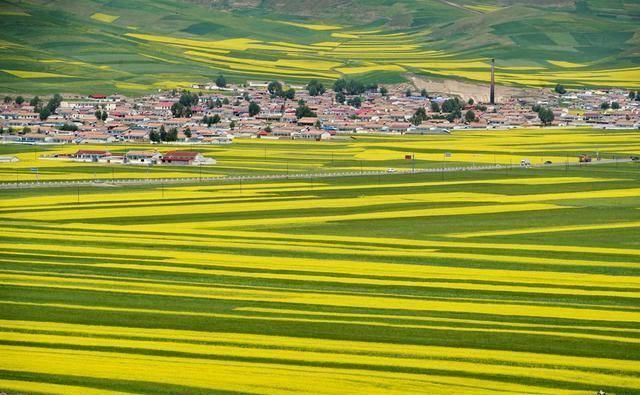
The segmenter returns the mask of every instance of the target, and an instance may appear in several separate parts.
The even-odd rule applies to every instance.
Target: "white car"
[[[389,168],[388,170],[387,168],[387,173],[395,173],[398,171],[394,168]]]

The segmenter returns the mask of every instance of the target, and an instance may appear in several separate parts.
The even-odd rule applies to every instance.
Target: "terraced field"
[[[503,170],[432,175],[424,174],[244,184],[114,188],[0,190],[0,389],[11,393],[82,394],[342,393],[547,394],[587,395],[604,388],[609,394],[640,394],[640,167],[636,162],[584,167]],[[569,148],[552,132],[529,143],[546,145],[549,154]],[[595,135],[576,133],[575,144],[600,143]],[[385,149],[414,142],[392,140]]]
[[[141,0],[133,7],[122,1],[105,2],[94,0],[83,2],[63,1],[45,2],[34,0],[17,2],[2,0],[0,6],[4,27],[0,34],[0,92],[114,92],[137,94],[163,89],[189,87],[195,82],[209,82],[222,72],[232,81],[276,78],[303,83],[311,79],[332,80],[342,76],[354,76],[369,81],[394,83],[402,81],[407,74],[488,82],[489,58],[498,58],[497,82],[508,85],[552,86],[559,82],[569,86],[594,86],[640,88],[637,20],[640,16],[640,4],[636,1],[601,2],[596,0],[582,1],[583,8],[573,5],[550,7],[521,0],[476,3],[472,1],[402,0],[390,5],[372,1],[352,3],[347,16],[328,6],[311,14],[295,8],[298,2],[283,1],[273,9],[224,8],[220,3],[208,7],[179,0],[157,2]]]
[[[551,160],[554,164],[577,163],[579,154],[587,153],[595,157],[599,154],[604,159],[625,158],[640,153],[636,131],[619,131],[588,129],[518,129],[509,131],[454,131],[452,135],[432,136],[404,136],[400,137],[365,135],[325,142],[310,142],[238,139],[230,146],[214,146],[200,145],[192,147],[165,145],[161,146],[123,145],[82,146],[74,145],[52,146],[0,145],[0,156],[17,156],[21,161],[0,165],[0,182],[30,182],[37,181],[135,179],[185,177],[212,177],[230,175],[251,175],[365,171],[394,169],[403,170],[482,165],[518,165],[522,159],[529,159],[535,166]],[[154,166],[150,167],[81,163],[41,159],[41,157],[57,153],[73,153],[79,149],[98,149],[122,154],[130,150],[146,149],[164,152],[175,149],[191,149],[197,150],[217,160],[217,165],[197,167]],[[415,161],[404,159],[406,155],[415,155]]]

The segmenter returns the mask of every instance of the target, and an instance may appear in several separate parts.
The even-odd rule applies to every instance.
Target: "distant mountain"
[[[303,82],[312,78],[331,80],[344,76],[385,83],[401,82],[408,75],[483,81],[488,79],[488,58],[498,59],[498,80],[501,84],[547,86],[560,82],[566,85],[640,87],[640,1],[615,0],[542,1],[506,0],[483,1],[461,0],[324,0],[320,1],[298,0],[25,0],[21,1],[0,1],[0,92],[109,92],[142,93],[152,90],[188,86],[195,82],[210,81],[222,72],[229,80],[270,79]]]

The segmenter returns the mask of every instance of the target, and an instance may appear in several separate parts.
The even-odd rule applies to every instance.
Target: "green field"
[[[17,156],[21,161],[0,165],[0,182],[25,182],[44,181],[133,179],[191,177],[213,177],[249,175],[322,173],[396,169],[403,170],[482,165],[517,165],[525,158],[535,165],[550,161],[556,164],[577,163],[579,154],[587,153],[595,157],[599,154],[603,159],[626,158],[640,153],[640,144],[637,139],[637,130],[568,129],[532,129],[481,131],[454,131],[452,135],[422,136],[400,136],[362,135],[322,142],[305,142],[284,140],[238,139],[231,145],[216,146],[208,145],[136,145],[132,144],[47,146],[6,144],[0,146],[0,156]],[[145,167],[141,166],[82,163],[41,159],[41,157],[57,153],[73,153],[80,149],[94,149],[107,150],[114,154],[122,154],[131,150],[157,150],[164,152],[176,149],[193,149],[217,160],[217,164],[208,166],[163,166]],[[415,155],[415,161],[405,159],[405,155]]]
[[[330,81],[344,75],[382,83],[397,83],[409,74],[487,82],[490,57],[498,59],[497,81],[509,85],[553,86],[557,81],[569,86],[640,87],[639,31],[640,1],[606,2],[592,0],[551,6],[527,1],[405,0],[395,2],[335,0],[328,2],[293,1],[265,2],[254,6],[173,0],[107,1],[37,0],[11,1],[1,0],[0,8],[3,27],[0,31],[0,92],[12,93],[91,92],[141,94],[162,89],[189,87],[195,82],[209,82],[222,72],[232,81],[277,78],[295,82],[305,82],[313,78]]]
[[[630,162],[604,165],[441,173],[210,185],[0,189],[0,392],[36,394],[289,394],[293,393],[348,394],[509,394],[590,395],[601,389],[616,395],[640,394],[640,164]],[[599,134],[585,130],[545,131],[515,131],[511,137],[488,134],[483,146],[480,134],[454,134],[445,146],[436,137],[373,139],[342,145],[312,145],[309,161],[327,164],[327,146],[343,155],[375,155],[387,161],[385,152],[404,152],[407,146],[432,146],[453,151],[454,159],[471,140],[484,150],[504,144],[498,155],[519,157],[529,148],[551,158],[597,145],[618,152],[639,152],[617,133]],[[239,157],[259,140],[211,150]],[[266,147],[296,150],[300,144],[293,142],[268,142]],[[69,166],[71,179],[82,170]]]

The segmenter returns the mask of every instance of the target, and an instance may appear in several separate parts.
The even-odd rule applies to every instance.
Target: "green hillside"
[[[330,80],[345,75],[383,82],[400,82],[407,73],[481,81],[488,80],[487,58],[498,58],[498,81],[503,84],[545,86],[561,82],[570,85],[640,87],[640,1],[539,1],[533,6],[524,1],[418,0],[389,1],[381,0],[354,1],[342,0],[317,1],[153,0],[128,1],[122,0],[27,0],[21,1],[0,1],[0,91],[44,93],[57,91],[68,92],[142,93],[158,89],[189,86],[195,82],[206,82],[222,72],[231,80],[282,78],[291,81],[305,81],[311,78]]]

